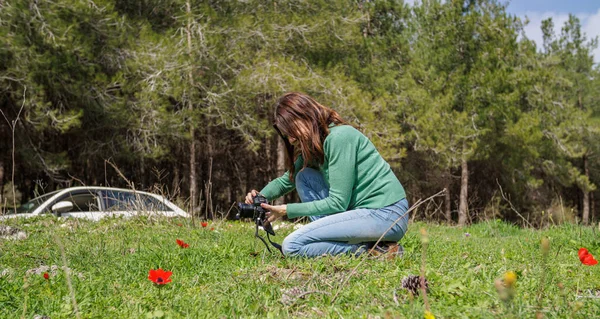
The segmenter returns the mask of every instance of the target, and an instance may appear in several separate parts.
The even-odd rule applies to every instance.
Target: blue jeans
[[[391,205],[377,209],[362,208],[325,216],[310,216],[311,223],[295,231],[285,238],[282,245],[283,253],[287,256],[317,257],[323,255],[353,254],[358,255],[367,251],[381,236],[388,228],[392,227],[383,237],[380,241],[399,241],[407,231],[408,223],[408,202],[405,198]],[[328,187],[321,173],[315,169],[305,168],[296,174],[296,188],[302,202],[308,202],[328,197]],[[397,219],[400,220],[392,226]]]

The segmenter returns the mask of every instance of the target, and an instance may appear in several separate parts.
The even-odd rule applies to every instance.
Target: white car
[[[33,199],[19,207],[15,213],[0,216],[0,220],[9,218],[22,217],[31,217],[46,214],[54,214],[60,217],[72,217],[96,220],[109,216],[123,216],[128,217],[138,215],[157,215],[169,217],[191,217],[189,214],[162,196],[146,192],[115,188],[103,187],[89,187],[73,187],[48,193]]]

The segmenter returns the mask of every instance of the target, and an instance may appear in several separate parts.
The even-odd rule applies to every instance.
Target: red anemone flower
[[[594,257],[592,254],[590,254],[588,250],[584,248],[580,248],[578,253],[581,263],[585,265],[592,266],[598,264],[598,262]]]
[[[598,261],[590,254],[588,255],[587,255],[580,261],[585,265],[592,266],[598,264]]]
[[[189,244],[188,244],[183,241],[179,239],[176,239],[177,244],[182,248],[188,248],[189,246]]]
[[[201,226],[203,227],[207,227],[208,225],[208,223],[206,222],[201,222]]]
[[[44,279],[49,280],[49,274],[46,272],[44,273],[43,274]]]
[[[160,268],[156,270],[150,270],[149,273],[148,279],[158,285],[163,285],[167,283],[171,282],[170,276],[172,275],[172,271],[164,271],[164,270]]]

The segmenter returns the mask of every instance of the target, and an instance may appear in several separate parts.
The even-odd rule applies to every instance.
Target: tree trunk
[[[137,182],[139,186],[141,189],[145,189],[148,178],[146,176],[146,172],[144,154],[140,154],[140,166],[139,164],[140,170],[140,175],[137,181],[133,180],[131,182],[135,187],[136,182]]]
[[[590,217],[593,223],[594,222],[597,220],[596,217],[595,207],[594,194],[593,192],[590,192]]]
[[[0,207],[1,208],[4,207],[4,200],[3,196],[4,178],[4,163],[0,158]],[[4,212],[0,209],[0,215]]]
[[[280,176],[284,174],[286,170],[286,149],[285,144],[282,138],[278,136],[277,137],[277,166],[276,168],[277,176]],[[284,203],[284,202],[283,198],[280,198],[275,201],[275,205],[280,205]]]
[[[212,184],[212,174],[213,160],[212,156],[209,156],[208,161],[209,161],[208,166],[208,180],[205,184],[205,189],[204,193],[205,197],[205,215],[206,219],[213,219],[214,217],[212,198],[213,189]],[[210,139],[210,131],[207,127],[207,152],[209,155],[212,154],[212,149]]]
[[[277,142],[275,141],[273,137],[267,137],[265,140],[265,150],[270,154],[272,154],[274,150],[276,153]],[[277,156],[275,156],[275,160],[274,161],[272,156],[265,161],[267,174],[273,174],[273,173],[276,169],[276,164]]]
[[[282,138],[278,137],[277,138],[277,175],[280,176],[284,174],[286,170],[286,149],[285,144]]]
[[[95,185],[99,185],[98,176],[99,174],[94,173],[97,171],[97,167],[92,166],[92,162],[90,158],[88,158],[85,163],[82,167],[86,171],[82,173],[80,178],[84,181],[82,182],[87,182],[92,179],[92,185],[97,186]]]
[[[451,205],[451,197],[450,193],[451,181],[452,175],[451,177],[451,173],[449,170],[447,177],[446,175],[445,184],[445,192],[444,196],[445,208],[445,217],[447,221],[448,224],[452,224]]]
[[[190,169],[190,187],[189,191],[190,195],[191,214],[195,214],[196,204],[196,199],[198,191],[196,172],[196,150],[195,129],[192,123],[191,125],[190,130],[190,157],[189,161]],[[186,3],[186,11],[188,15],[188,22],[186,27],[188,50],[188,54],[191,60],[192,49],[191,28],[191,6],[189,0]],[[190,92],[194,89],[195,85],[192,70],[190,67],[188,75],[190,84]],[[193,112],[193,105],[190,94],[188,98],[188,109]]]
[[[590,199],[589,197],[590,193],[587,189],[583,189],[583,208],[582,221],[584,225],[588,225],[589,224],[590,206],[589,208]],[[587,154],[583,156],[583,160],[585,176],[589,179],[589,174],[588,159]]]
[[[191,141],[190,142],[190,150],[189,167],[190,165],[189,174],[190,182],[189,186],[190,204],[190,212],[195,215],[195,211],[197,203],[196,200],[198,186],[197,188],[196,167],[196,149],[195,132],[194,128],[190,128]]]
[[[461,161],[461,185],[460,196],[459,213],[458,226],[463,226],[467,223],[468,209],[468,169],[467,160],[463,157]]]
[[[176,197],[180,196],[180,174],[179,165],[176,164],[173,169],[174,170],[173,174],[172,187],[169,193],[170,195],[171,196]]]

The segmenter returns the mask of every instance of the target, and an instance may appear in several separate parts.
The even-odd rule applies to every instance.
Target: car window
[[[107,191],[102,191],[102,197],[107,211],[173,211],[172,209],[157,199],[148,195],[135,192],[123,191]]]
[[[70,201],[73,205],[73,209],[69,212],[96,212],[100,211],[98,196],[94,191],[85,191],[83,192],[80,191],[68,193],[60,197],[56,200],[54,204],[55,204],[61,201]]]
[[[55,191],[51,192],[35,198],[22,205],[17,209],[16,213],[22,213],[27,214],[31,213],[47,200],[58,192],[59,191]]]

